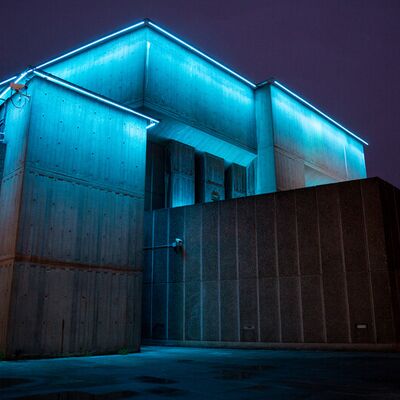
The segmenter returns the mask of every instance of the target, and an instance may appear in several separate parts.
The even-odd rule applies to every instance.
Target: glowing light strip
[[[253,88],[257,88],[255,84],[235,72],[199,50],[163,29],[152,22],[147,20],[145,20],[140,22],[118,31],[94,41],[46,62],[37,66],[29,71],[30,72],[37,69],[43,69],[43,68],[80,52],[86,49],[125,33],[144,25],[148,25],[187,48],[216,65],[247,84]],[[0,86],[11,81],[18,76],[15,76],[0,83]]]
[[[130,31],[136,29],[136,28],[145,24],[145,20],[140,22],[133,25],[118,31],[111,34],[103,37],[97,40],[87,44],[67,53],[60,56],[56,58],[44,63],[36,67],[36,69],[40,69],[51,64],[61,60],[79,52],[93,46],[108,40],[114,37]]]
[[[159,123],[159,121],[144,114],[138,112],[126,107],[105,98],[66,82],[48,74],[36,71],[33,71],[34,74],[44,79],[52,82],[76,92],[99,101],[135,115],[146,119],[150,121],[150,125],[148,125],[148,129],[155,125]]]
[[[346,128],[318,109],[302,98],[278,82],[278,81],[274,80],[273,83],[306,105],[327,119],[335,125],[342,129],[355,138],[361,142],[366,145],[368,145],[368,142],[367,142],[350,131]]]
[[[0,86],[2,86],[7,83],[12,81],[19,76],[17,75],[15,76],[14,76],[4,81],[0,82]]]
[[[187,48],[216,65],[222,69],[228,72],[244,82],[253,88],[256,88],[256,85],[250,81],[235,72],[204,53],[195,48],[167,31],[158,26],[152,22],[148,21],[149,26],[153,27],[156,30],[162,33]]]

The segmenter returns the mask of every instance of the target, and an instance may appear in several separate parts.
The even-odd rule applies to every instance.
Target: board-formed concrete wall
[[[399,303],[400,236],[399,231],[400,191],[376,178],[275,193],[172,209],[157,210],[146,214],[145,247],[154,247],[167,244],[177,237],[184,240],[184,252],[180,254],[171,249],[157,249],[145,251],[143,330],[143,339],[159,343],[251,346],[296,345],[320,347],[357,347],[384,348],[400,342]]]
[[[366,178],[366,171],[363,144],[329,121],[276,86],[272,85],[270,89],[272,112],[272,123],[274,152],[277,190],[285,190],[306,187],[349,180]]]
[[[8,358],[16,357],[115,352],[121,349],[138,350],[140,342],[140,329],[146,130],[146,120],[36,78],[29,85],[30,102],[20,110],[9,105],[6,128],[7,150],[0,199],[0,265],[2,302],[0,308],[0,350]]]

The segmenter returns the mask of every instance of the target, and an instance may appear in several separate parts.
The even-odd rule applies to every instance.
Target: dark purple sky
[[[0,81],[20,71],[29,65],[37,64],[146,17],[151,19],[256,83],[273,76],[370,143],[366,151],[368,176],[379,176],[400,188],[400,0],[210,0],[48,0],[24,1],[16,0],[1,3],[0,10],[1,19],[0,60]]]

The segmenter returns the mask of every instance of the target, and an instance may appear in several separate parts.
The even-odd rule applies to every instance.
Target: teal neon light
[[[140,22],[123,29],[101,38],[93,42],[91,42],[85,45],[51,60],[40,65],[34,69],[41,69],[49,65],[59,61],[70,56],[88,48],[91,47],[120,35],[136,29],[141,26],[145,24],[145,20]]]
[[[15,76],[14,76],[8,79],[1,82],[0,81],[0,86],[4,86],[3,85],[12,81],[19,76],[17,75]]]
[[[367,142],[350,131],[346,128],[318,109],[305,100],[278,82],[278,81],[274,80],[273,83],[287,93],[294,97],[301,102],[327,119],[335,125],[343,130],[355,138],[359,141],[368,146],[368,142]]]
[[[84,50],[91,47],[138,28],[146,25],[152,28],[188,49],[244,82],[253,88],[258,86],[240,75],[194,47],[165,30],[149,20],[145,20],[135,24],[94,41],[44,63],[21,74],[15,82],[16,84],[29,73],[43,68]],[[367,146],[368,142],[356,135],[324,113],[274,79],[272,83],[291,95],[301,102],[309,107],[352,136]],[[6,95],[11,88],[7,87],[0,95],[0,99],[4,101],[3,96]],[[15,76],[0,83],[0,86],[13,80],[17,77]],[[131,110],[127,108],[126,110]]]
[[[157,31],[170,38],[197,54],[214,64],[220,68],[226,71],[230,74],[241,80],[253,88],[256,88],[256,85],[250,81],[235,72],[204,53],[194,47],[190,45],[186,42],[173,35],[152,22],[148,20],[148,25],[155,29]]]
[[[32,69],[34,70],[41,69],[82,51],[118,36],[146,25],[161,33],[166,36],[204,58],[230,74],[241,80],[253,88],[256,88],[255,84],[235,72],[192,46],[148,20],[145,20],[96,40],[58,57],[50,60]],[[5,83],[12,81],[15,77],[2,82]]]
[[[37,71],[33,71],[34,74],[44,79],[81,94],[85,95],[85,96],[114,107],[150,121],[150,124],[146,127],[149,129],[159,123],[159,121],[153,118],[129,108],[122,105],[114,102],[108,99],[69,83],[54,76],[49,74]]]

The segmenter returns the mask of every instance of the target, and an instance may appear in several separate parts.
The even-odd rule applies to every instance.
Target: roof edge
[[[364,145],[369,146],[369,143],[349,130],[319,109],[297,94],[279,82],[274,78],[270,78],[256,85],[258,89],[267,85],[272,85],[282,90],[287,94],[299,101],[304,105],[311,109],[339,128],[341,129]]]
[[[136,111],[132,109],[96,93],[88,90],[69,82],[43,71],[37,70],[32,71],[32,77],[36,76],[40,78],[58,85],[78,93],[82,95],[118,109],[127,112],[145,120],[149,121],[149,124],[146,128],[148,129],[153,126],[159,123],[160,121],[156,119]]]

